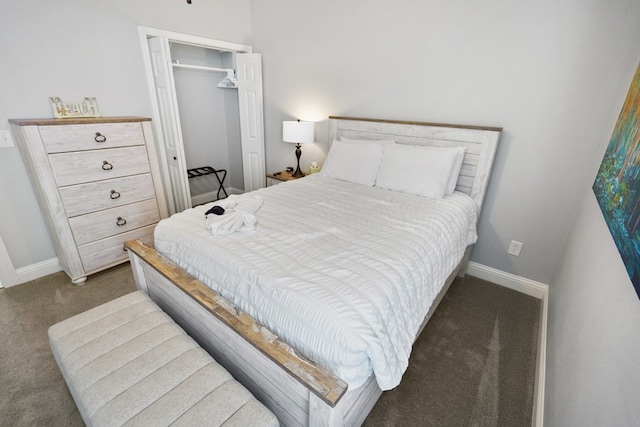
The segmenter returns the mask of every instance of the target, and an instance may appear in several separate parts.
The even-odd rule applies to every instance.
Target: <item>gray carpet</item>
[[[456,279],[414,346],[409,366],[399,386],[383,394],[365,422],[366,426],[531,426],[540,310],[540,300],[467,275],[464,279]]]
[[[481,280],[468,276],[456,280],[414,347],[409,368],[397,389],[384,393],[365,422],[365,426],[530,426],[531,422],[535,360],[540,308],[538,300]],[[50,325],[133,290],[134,286],[130,266],[126,264],[89,277],[84,286],[74,286],[63,272],[0,291],[0,379],[2,386],[0,397],[0,425],[23,426],[82,426],[82,421],[50,351],[47,330]]]

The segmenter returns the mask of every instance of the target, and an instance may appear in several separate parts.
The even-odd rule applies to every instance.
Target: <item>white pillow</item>
[[[376,187],[432,198],[441,198],[445,196],[449,188],[453,170],[459,155],[460,149],[447,149],[425,146],[398,144],[385,146],[376,181]]]
[[[450,150],[456,152],[456,156],[454,164],[451,171],[447,187],[446,195],[451,195],[455,190],[457,182],[461,169],[463,162],[466,149],[465,147],[456,147],[454,148],[441,148],[444,150]]]
[[[357,143],[334,140],[326,159],[320,172],[321,175],[331,178],[348,181],[367,186],[374,186],[384,147],[381,143]]]
[[[463,163],[464,157],[466,151],[466,147],[445,147],[427,146],[435,150],[454,151],[457,153],[456,158],[449,179],[447,186],[446,195],[451,195],[455,190],[457,182],[461,169]],[[425,146],[419,143],[403,142],[398,142],[398,144]]]

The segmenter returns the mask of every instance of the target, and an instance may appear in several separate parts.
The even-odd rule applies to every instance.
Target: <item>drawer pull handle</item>
[[[107,140],[106,136],[103,135],[99,132],[97,132],[96,131],[94,140],[98,143],[103,143]]]
[[[128,252],[128,248],[125,246],[123,246],[123,252]]]
[[[111,164],[107,161],[103,161],[102,168],[102,169],[106,171],[111,170],[113,169],[113,165]]]
[[[121,217],[118,217],[116,223],[117,226],[124,226],[127,222],[126,220]]]
[[[110,198],[114,200],[119,198],[121,195],[120,193],[115,190],[111,190],[110,197]]]

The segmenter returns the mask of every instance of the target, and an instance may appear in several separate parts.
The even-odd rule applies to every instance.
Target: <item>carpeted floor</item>
[[[531,426],[538,336],[540,317],[540,300],[474,277],[467,276],[463,279],[456,279],[414,346],[408,369],[398,387],[383,394],[365,422],[365,426]]]
[[[384,393],[365,422],[365,426],[530,426],[531,421],[540,308],[538,300],[476,278],[468,277],[456,280],[415,345],[408,370],[398,388]],[[2,386],[0,397],[0,425],[23,426],[82,426],[82,421],[50,351],[47,330],[52,324],[134,290],[130,266],[126,264],[89,277],[84,286],[74,286],[63,272],[0,291],[0,379]]]

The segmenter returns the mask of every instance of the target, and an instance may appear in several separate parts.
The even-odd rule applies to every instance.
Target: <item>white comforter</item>
[[[466,246],[476,241],[476,209],[472,199],[458,192],[440,201],[364,186],[313,175],[254,192],[264,200],[257,214],[255,231],[234,233],[226,236],[214,235],[206,228],[205,212],[211,204],[190,209],[160,222],[155,231],[156,249],[280,336],[282,340],[333,372],[353,388],[360,387],[373,372],[381,389],[388,390],[398,385],[406,368],[416,333],[446,278],[462,257]]]

